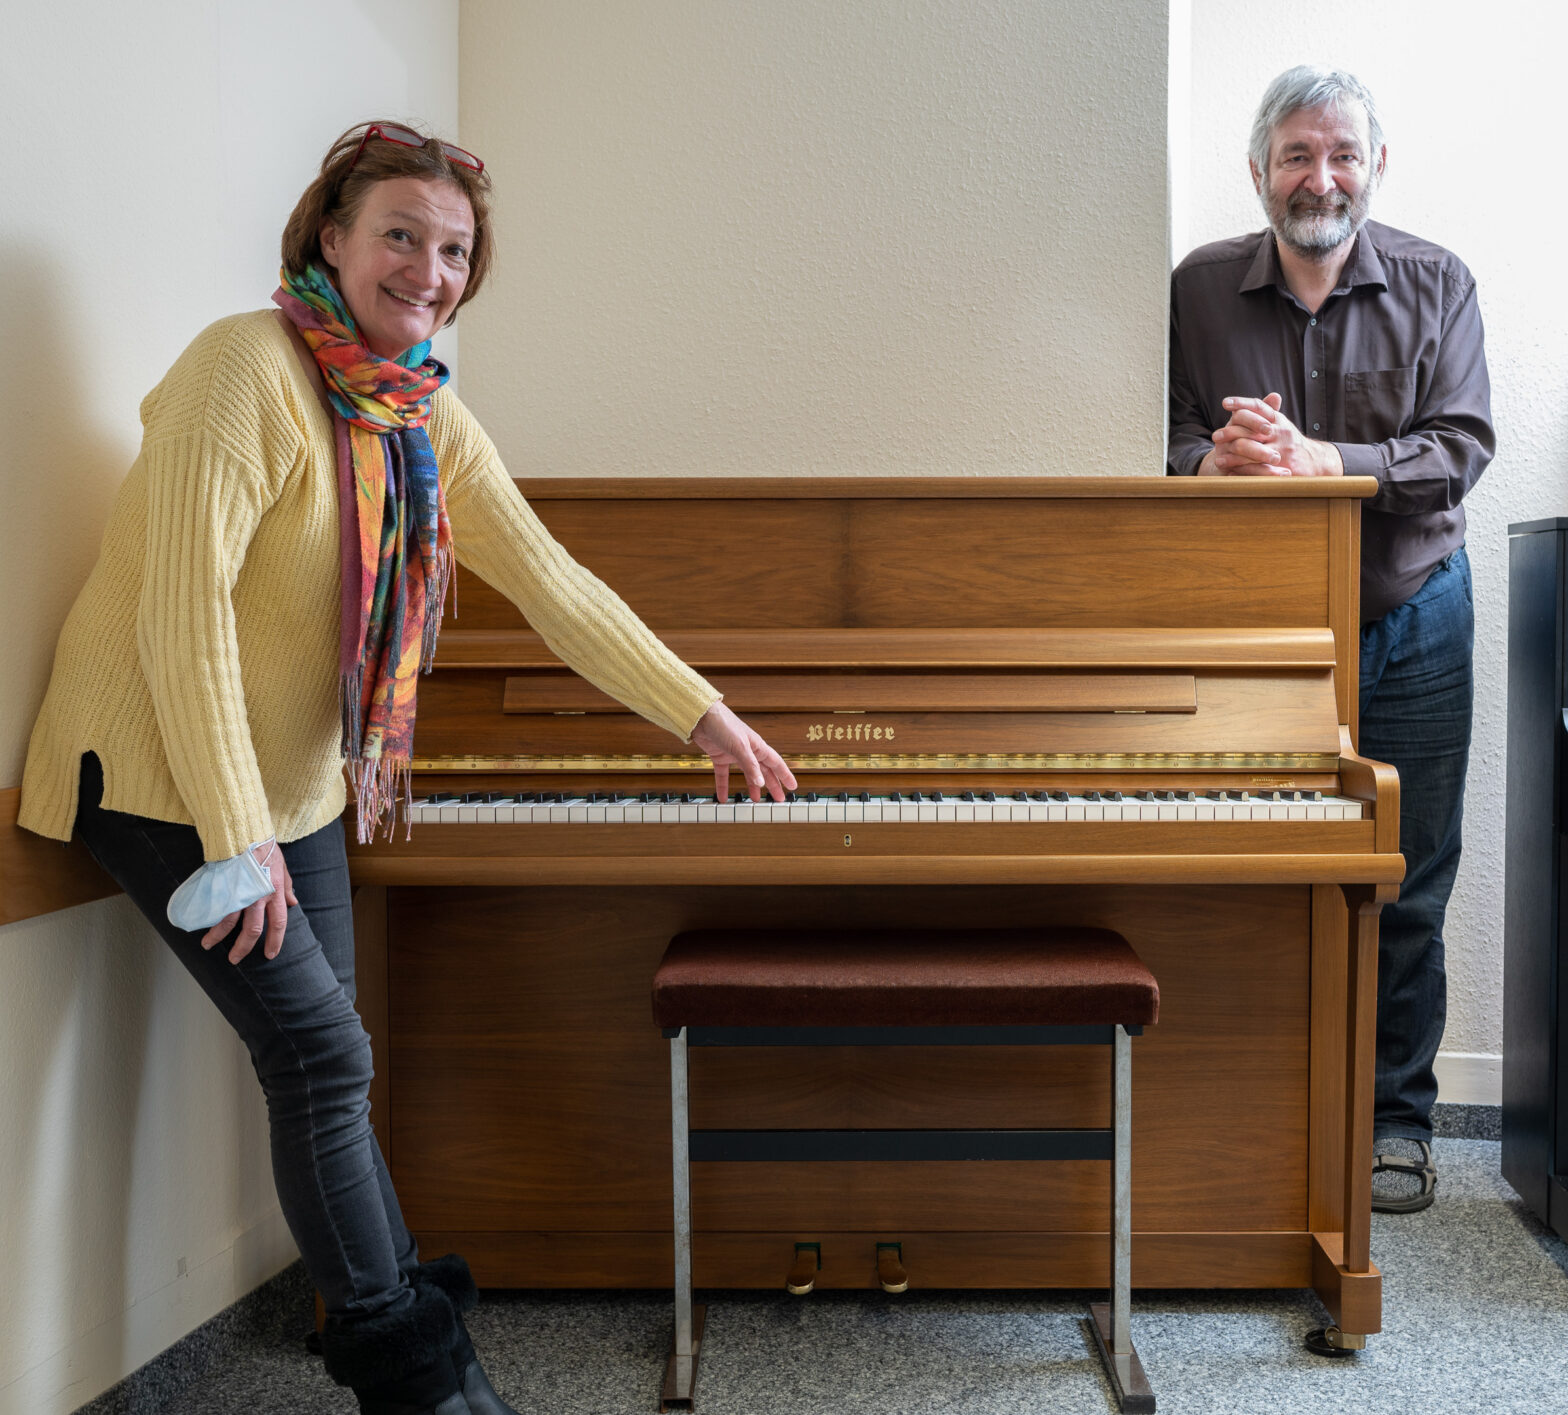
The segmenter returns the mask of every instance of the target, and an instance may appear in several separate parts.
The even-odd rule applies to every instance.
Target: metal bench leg
[[[1091,1304],[1092,1328],[1119,1407],[1122,1412],[1154,1412],[1155,1400],[1132,1342],[1130,1331],[1131,1213],[1131,1039],[1123,1027],[1117,1026],[1114,1033],[1112,1090],[1114,1135],[1111,1190],[1110,1259],[1111,1288],[1109,1304]]]
[[[706,1309],[692,1306],[691,1214],[689,1148],[689,1096],[687,1034],[684,1028],[670,1042],[671,1069],[674,1272],[675,1333],[661,1393],[660,1411],[692,1408]]]

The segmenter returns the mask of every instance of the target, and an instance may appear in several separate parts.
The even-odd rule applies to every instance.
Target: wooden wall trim
[[[1375,496],[1379,486],[1373,477],[1298,478],[1089,476],[992,477],[824,477],[548,478],[516,479],[518,487],[529,501],[568,500],[808,500],[1030,499],[1294,499],[1317,500],[1343,498],[1358,500]]]
[[[120,893],[118,885],[100,869],[78,838],[66,845],[40,836],[17,826],[21,788],[0,790],[0,927]]]

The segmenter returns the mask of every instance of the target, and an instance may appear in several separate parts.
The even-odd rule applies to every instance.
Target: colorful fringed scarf
[[[407,805],[418,673],[431,667],[452,565],[452,535],[426,425],[431,414],[430,398],[449,378],[447,367],[429,357],[429,342],[415,346],[395,361],[383,360],[363,346],[349,310],[326,272],[313,265],[297,279],[285,271],[273,300],[296,326],[320,368],[334,413],[340,510],[341,580],[340,676],[344,751],[356,794],[359,842],[368,843],[382,823],[390,839],[399,798]]]

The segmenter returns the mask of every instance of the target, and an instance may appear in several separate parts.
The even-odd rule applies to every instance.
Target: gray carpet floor
[[[1529,1217],[1500,1175],[1496,1141],[1448,1139],[1435,1144],[1440,1180],[1436,1205],[1418,1216],[1374,1216],[1374,1258],[1385,1274],[1384,1330],[1354,1359],[1329,1361],[1306,1352],[1301,1336],[1326,1317],[1310,1292],[1136,1292],[1133,1335],[1163,1413],[1189,1415],[1420,1411],[1424,1415],[1516,1415],[1568,1412],[1568,1248]],[[1114,1408],[1084,1320],[1089,1293],[914,1293],[897,1298],[865,1293],[707,1293],[709,1315],[696,1408],[707,1415],[833,1415],[1012,1415],[1016,1412],[1100,1415]],[[469,1324],[496,1386],[524,1415],[641,1415],[654,1410],[670,1329],[669,1301],[662,1293],[489,1293]],[[352,1397],[331,1385],[295,1329],[235,1352],[174,1400],[158,1404],[161,1415],[294,1415],[354,1411]]]

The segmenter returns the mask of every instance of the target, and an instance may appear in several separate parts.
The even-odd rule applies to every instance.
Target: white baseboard
[[[1501,1068],[1502,1056],[1495,1054],[1439,1052],[1434,1067],[1439,1089],[1438,1102],[1474,1105],[1500,1106],[1502,1101]]]
[[[161,1288],[141,1295],[116,1318],[76,1337],[64,1347],[0,1388],[0,1415],[66,1415],[95,1398],[293,1262],[299,1254],[280,1212],[276,1209],[261,1222],[240,1234],[232,1246]]]

